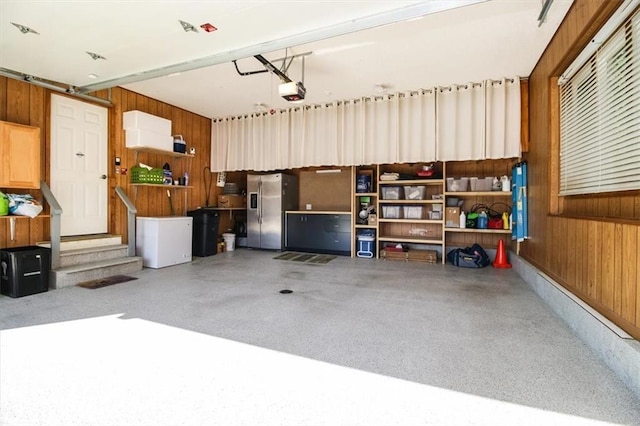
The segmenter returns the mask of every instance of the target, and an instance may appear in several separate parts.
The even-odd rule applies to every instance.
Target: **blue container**
[[[488,225],[488,216],[486,215],[487,214],[483,212],[479,214],[477,221],[477,228],[482,229],[487,229]]]
[[[357,236],[357,245],[358,243],[357,257],[372,258],[374,255],[374,246],[375,238],[371,236],[365,236],[359,235],[361,236]]]

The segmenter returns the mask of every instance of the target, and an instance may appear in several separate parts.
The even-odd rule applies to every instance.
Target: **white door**
[[[61,219],[61,235],[65,236],[107,233],[108,205],[107,155],[108,113],[107,108],[87,103],[64,96],[52,95],[51,106],[51,157],[50,166],[51,190],[61,205],[63,212]]]

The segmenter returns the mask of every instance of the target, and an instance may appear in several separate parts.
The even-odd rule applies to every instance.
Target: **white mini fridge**
[[[143,267],[160,268],[192,261],[192,245],[193,217],[137,217],[136,222],[136,253],[143,258]]]

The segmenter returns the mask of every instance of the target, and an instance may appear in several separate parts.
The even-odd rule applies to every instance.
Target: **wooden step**
[[[99,247],[122,244],[122,238],[120,235],[104,234],[94,234],[90,235],[61,237],[61,252],[69,250],[74,250],[95,247]],[[51,241],[46,241],[37,243],[38,246],[45,247],[51,247]]]
[[[63,267],[50,272],[50,288],[57,289],[65,287],[73,286],[79,283],[107,277],[114,275],[123,275],[128,274],[142,270],[142,257],[124,257],[113,259],[109,259],[85,263]]]
[[[60,258],[60,267],[65,267],[104,260],[127,257],[128,246],[124,244],[116,244],[112,245],[109,245],[97,247],[81,248],[61,251]]]

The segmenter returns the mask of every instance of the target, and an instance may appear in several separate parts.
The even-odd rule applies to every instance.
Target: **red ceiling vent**
[[[217,30],[217,28],[216,27],[209,23],[206,23],[199,26],[205,31],[208,32],[212,32]]]

